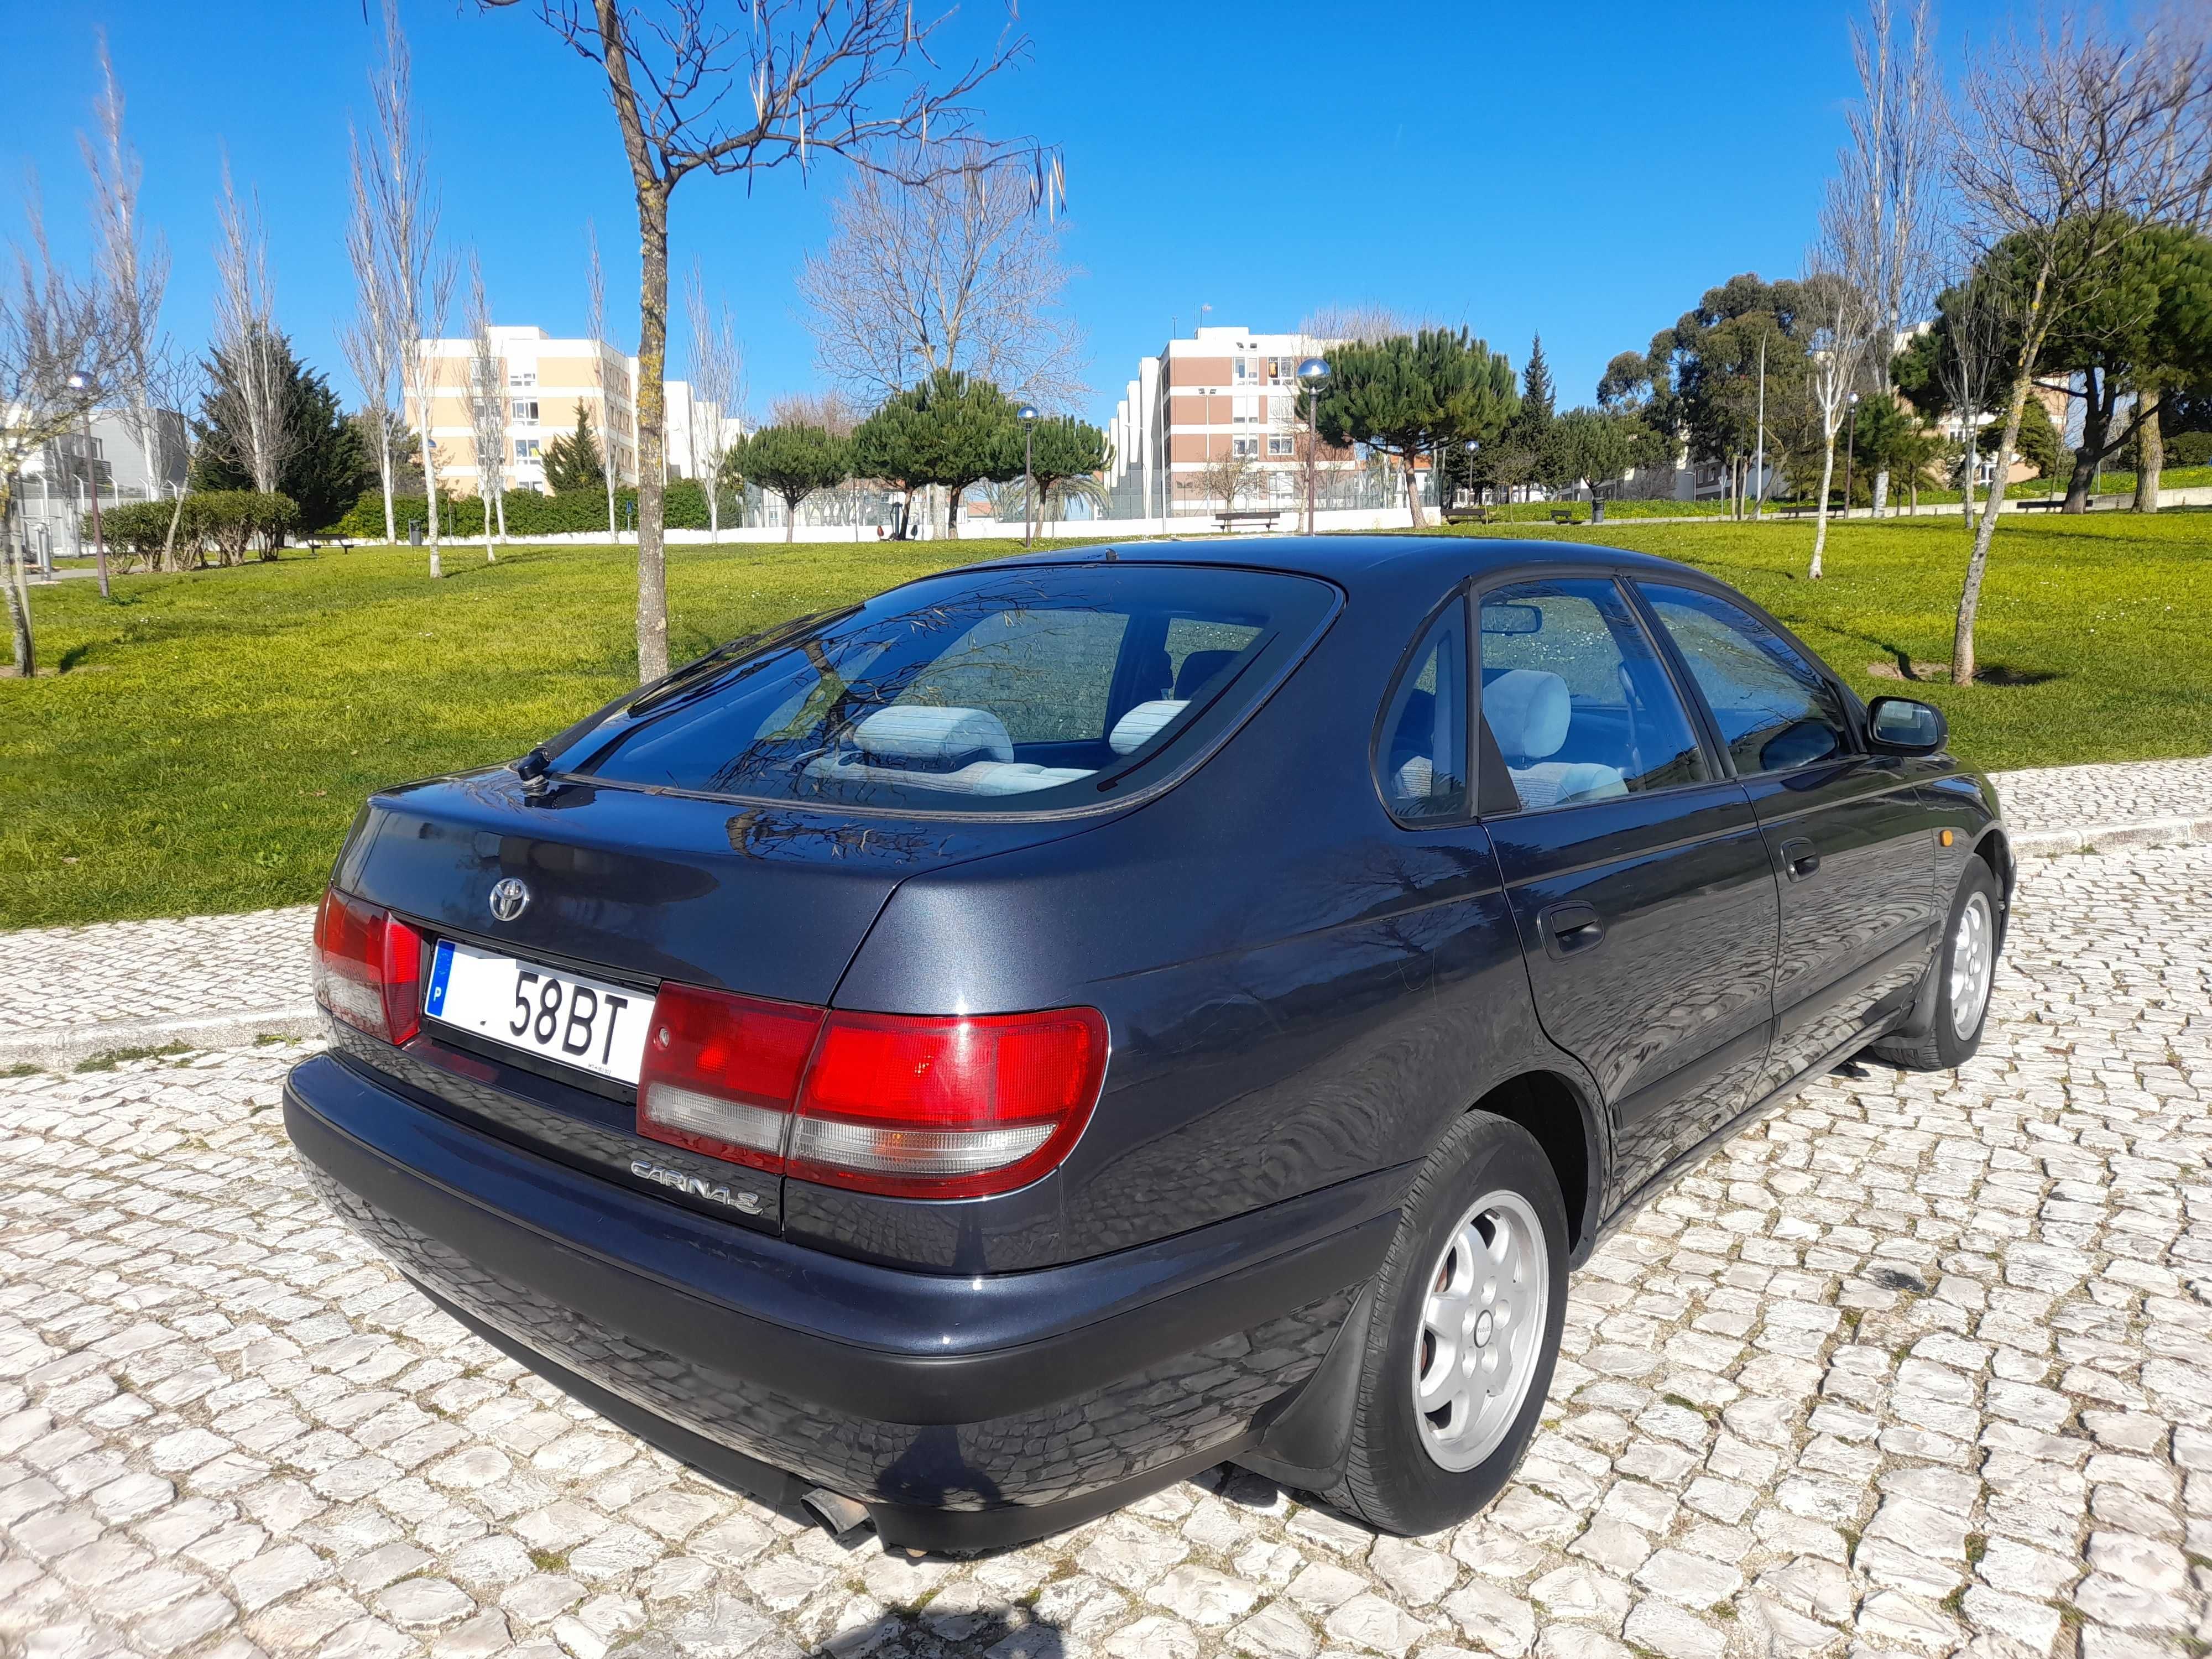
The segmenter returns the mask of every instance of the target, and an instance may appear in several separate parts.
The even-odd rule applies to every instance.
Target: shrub
[[[150,568],[161,555],[167,543],[174,503],[167,500],[124,503],[103,514],[103,530],[111,548],[126,553]]]
[[[505,520],[510,538],[569,533],[605,533],[608,521],[605,494],[574,491],[550,495],[535,490],[515,490],[505,497]],[[696,481],[677,479],[667,484],[665,495],[665,523],[671,528],[706,530],[709,526],[704,488]],[[441,495],[439,505],[441,537],[464,539],[483,534],[483,505],[474,495]],[[334,532],[362,539],[380,538],[384,527],[382,496],[373,491],[364,493],[333,528]],[[404,538],[410,520],[428,523],[426,498],[404,495],[394,499],[395,522]],[[635,489],[623,487],[617,491],[616,523],[635,523]],[[731,526],[741,521],[743,493],[726,488],[722,498],[722,522]]]
[[[197,544],[211,544],[225,564],[240,564],[258,538],[261,559],[275,559],[286,535],[297,526],[300,512],[295,502],[285,495],[244,490],[200,491],[186,497],[183,529]]]
[[[2212,465],[2212,432],[2192,431],[2177,434],[2165,441],[2163,465],[2167,467],[2194,467]]]

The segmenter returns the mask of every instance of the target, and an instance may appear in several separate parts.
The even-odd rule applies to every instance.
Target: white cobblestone
[[[1667,1655],[2002,1655],[2171,1659],[2212,1628],[2212,1153],[2211,848],[2166,847],[2031,862],[1984,1054],[1956,1076],[1850,1067],[1711,1157],[1611,1238],[1573,1282],[1561,1376],[1528,1468],[1490,1510],[1447,1537],[1388,1540],[1251,1475],[1220,1471],[1058,1539],[981,1561],[909,1560],[864,1539],[853,1547],[713,1486],[610,1427],[434,1315],[305,1191],[272,1109],[295,1046],[129,1062],[106,1072],[0,1079],[0,1651],[217,1655],[811,1655],[1174,1659]]]

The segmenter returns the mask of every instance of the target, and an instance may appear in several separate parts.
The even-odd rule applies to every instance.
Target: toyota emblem
[[[525,910],[530,900],[530,892],[526,884],[518,878],[509,877],[501,879],[492,887],[489,896],[489,905],[494,916],[501,921],[513,921]]]

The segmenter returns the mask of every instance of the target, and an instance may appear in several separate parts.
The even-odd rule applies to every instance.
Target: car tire
[[[1951,1070],[1972,1058],[1978,1049],[1986,1024],[1996,962],[2002,941],[2003,902],[1996,878],[1985,861],[1971,859],[1948,915],[1943,939],[1922,995],[1936,999],[1925,1035],[1917,1037],[1892,1036],[1877,1041],[1869,1048],[1875,1056],[1910,1071]]]
[[[1537,1141],[1521,1126],[1479,1110],[1455,1121],[1428,1158],[1403,1204],[1400,1227],[1376,1279],[1341,1480],[1324,1497],[1380,1530],[1405,1536],[1431,1533],[1459,1522],[1487,1504],[1510,1480],[1534,1431],[1556,1365],[1567,1289],[1567,1222],[1559,1179]],[[1426,1382],[1439,1409],[1422,1411],[1415,1395]]]

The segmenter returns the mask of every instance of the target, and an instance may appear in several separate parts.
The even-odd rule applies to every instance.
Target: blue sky
[[[1587,400],[1613,353],[1644,345],[1709,287],[1742,270],[1778,276],[1797,268],[1853,90],[1845,5],[1604,1],[1505,7],[1447,0],[1375,10],[1321,0],[1029,2],[1031,61],[984,92],[987,131],[1060,145],[1069,169],[1073,307],[1087,333],[1094,417],[1108,412],[1138,359],[1210,305],[1209,322],[1288,329],[1318,304],[1369,301],[1474,329],[1519,364],[1540,330],[1565,404]],[[353,301],[343,244],[347,118],[363,112],[372,40],[359,0],[80,0],[39,8],[18,0],[8,27],[14,70],[0,112],[0,159],[12,179],[35,170],[57,242],[82,246],[84,180],[76,136],[90,123],[95,27],[107,27],[145,168],[145,213],[165,233],[175,263],[167,323],[185,342],[206,337],[220,156],[260,193],[270,229],[281,324],[350,397],[335,332]],[[599,71],[571,54],[522,8],[481,15],[471,0],[402,0],[450,241],[479,250],[496,319],[581,331],[585,222],[595,221],[609,271],[611,332],[635,346],[635,264],[633,208]],[[675,263],[699,258],[739,322],[754,407],[817,381],[792,280],[845,175],[836,162],[744,182],[692,176],[674,198]],[[1954,0],[1942,19],[1947,52],[2002,19],[1996,0]],[[968,0],[957,28],[986,32],[1004,16],[999,0]]]

